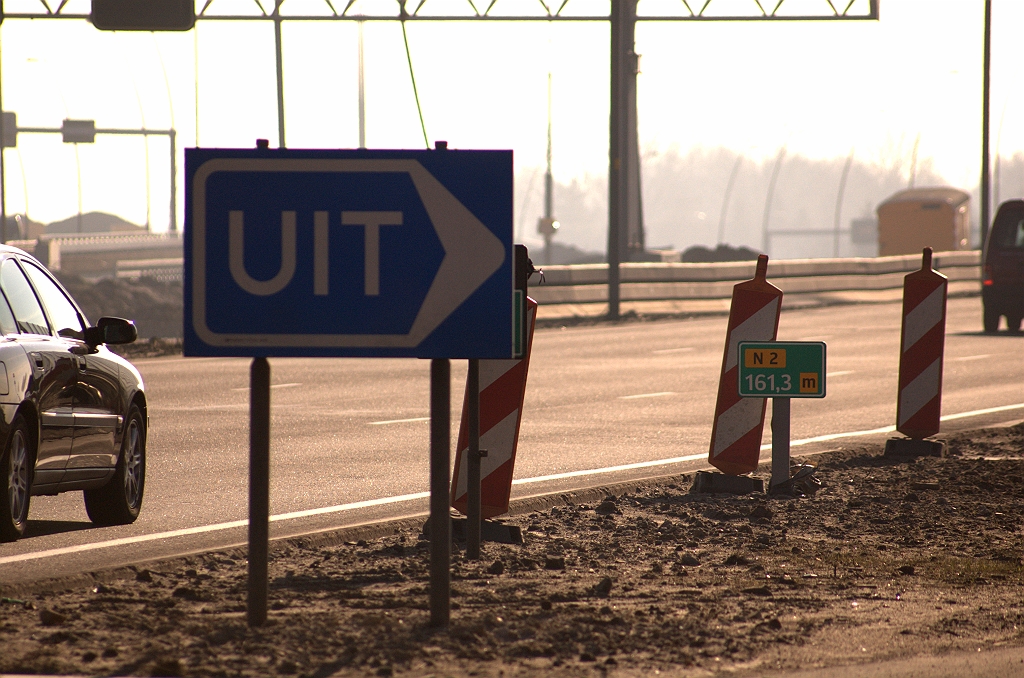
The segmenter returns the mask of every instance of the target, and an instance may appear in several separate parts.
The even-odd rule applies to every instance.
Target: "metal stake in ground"
[[[467,469],[467,546],[466,555],[468,559],[480,559],[481,527],[482,514],[481,509],[481,458],[483,454],[479,448],[480,423],[479,394],[479,359],[469,359],[467,380],[467,408],[469,436],[468,464]]]
[[[432,359],[431,364],[430,411],[430,578],[429,589],[430,625],[434,627],[448,626],[450,617],[450,569],[451,525],[449,515],[450,423],[450,361],[446,359]]]
[[[261,626],[267,619],[268,581],[269,484],[270,398],[270,368],[267,358],[253,358],[250,371],[250,472],[249,476],[248,567],[248,623],[250,627]]]

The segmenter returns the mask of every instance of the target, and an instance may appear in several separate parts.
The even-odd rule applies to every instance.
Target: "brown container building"
[[[903,190],[891,196],[877,207],[878,222],[879,256],[910,254],[919,254],[925,246],[937,251],[969,250],[969,193],[950,187],[929,187]]]

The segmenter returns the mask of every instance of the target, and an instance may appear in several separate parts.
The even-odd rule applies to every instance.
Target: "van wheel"
[[[994,333],[998,330],[1000,314],[996,311],[985,306],[983,308],[983,325],[985,333]]]
[[[4,449],[0,457],[0,542],[14,541],[23,536],[27,523],[31,491],[30,487],[31,477],[32,452],[30,438],[27,425],[23,417],[19,414],[14,421]]]
[[[146,433],[144,420],[138,407],[133,405],[129,412],[123,435],[121,454],[113,477],[104,487],[84,491],[86,510],[92,522],[99,525],[119,525],[133,523],[138,516],[141,508],[144,489],[146,458]]]
[[[1024,319],[1020,316],[1007,316],[1008,330],[1012,333],[1020,333],[1021,324]]]

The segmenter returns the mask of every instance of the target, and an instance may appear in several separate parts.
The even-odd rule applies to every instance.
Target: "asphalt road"
[[[540,330],[535,338],[513,497],[705,467],[727,319],[710,318]],[[248,436],[248,360],[164,358],[136,362],[146,381],[151,420],[146,496],[141,517],[133,526],[95,528],[88,522],[80,493],[33,498],[28,536],[17,543],[0,545],[0,582],[24,581],[244,542],[247,510]],[[425,512],[428,468],[429,361],[348,359],[273,359],[272,368],[271,536],[282,536]],[[779,340],[822,340],[828,344],[827,399],[792,401],[792,440],[826,438],[793,447],[793,454],[829,448],[835,435],[859,431],[865,439],[883,440],[894,421],[901,306],[892,303],[784,311]],[[1024,418],[1024,337],[982,334],[979,298],[949,300],[943,402],[944,429],[953,430]],[[453,362],[453,444],[460,413],[465,379],[465,361]]]

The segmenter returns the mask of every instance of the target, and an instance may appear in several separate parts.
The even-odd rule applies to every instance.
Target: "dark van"
[[[1008,328],[1011,332],[1019,332],[1024,313],[1024,200],[1010,200],[1001,204],[995,217],[985,250],[982,281],[983,323],[985,332],[994,332],[998,329],[1000,317],[1006,316]]]

